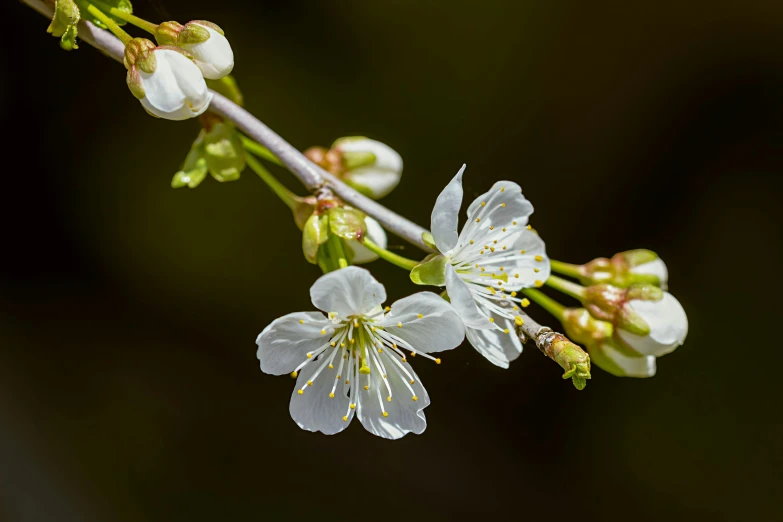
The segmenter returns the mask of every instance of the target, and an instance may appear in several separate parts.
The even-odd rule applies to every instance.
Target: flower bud
[[[62,49],[67,50],[77,49],[78,47],[76,40],[78,35],[77,25],[81,17],[80,10],[73,0],[56,0],[52,21],[46,31],[56,37],[60,37],[60,45]]]
[[[135,38],[126,46],[124,63],[128,69],[127,80],[129,89],[151,115],[175,121],[196,117],[206,111],[212,98],[200,71],[186,53],[177,47],[163,46],[156,47],[149,40]]]
[[[221,28],[215,24],[205,21],[197,20],[189,22],[184,25],[172,21],[161,23],[157,30],[156,36],[159,43],[164,44],[175,45],[188,51],[193,57],[195,63],[201,71],[204,78],[214,80],[219,79],[231,73],[234,65],[234,58],[232,49]]]
[[[536,341],[538,348],[546,355],[555,362],[559,364],[565,371],[562,377],[564,379],[572,379],[573,384],[578,390],[582,390],[586,385],[586,380],[591,379],[590,369],[591,365],[590,356],[579,347],[562,334],[553,332],[547,328],[549,331],[538,337]]]
[[[194,142],[181,170],[177,172],[172,180],[172,188],[178,188],[186,186],[194,188],[200,184],[208,172],[216,180],[220,182],[232,181],[238,179],[245,166],[245,154],[240,137],[234,125],[215,116],[207,118],[202,117],[202,122],[205,127]]]
[[[666,265],[655,252],[644,249],[638,249],[615,254],[611,259],[603,258],[598,258],[580,267],[579,268],[581,282],[586,285],[606,283],[625,288],[633,284],[652,284],[666,289],[668,280],[668,271]]]
[[[341,179],[356,190],[374,199],[379,199],[390,193],[400,181],[403,165],[402,159],[398,153],[383,143],[363,137],[347,137],[338,139],[329,150],[322,147],[313,147],[304,152],[307,157]]]
[[[619,346],[612,341],[614,328],[612,324],[595,318],[584,308],[565,310],[563,316],[563,326],[569,338],[585,346],[590,354],[591,361],[603,370],[616,376],[637,377],[651,377],[655,375],[656,368],[655,357],[650,355],[642,356],[623,346]]]
[[[387,248],[388,242],[386,234],[381,225],[373,218],[365,216],[364,220],[366,227],[366,238],[383,249]],[[346,245],[352,254],[352,264],[364,264],[376,260],[379,256],[366,247],[359,241],[346,241]]]
[[[680,303],[670,294],[653,285],[647,284],[633,285],[625,290],[608,284],[587,287],[583,303],[593,317],[611,323],[614,327],[614,341],[621,345],[643,355],[661,356],[671,352],[683,343],[687,335],[688,323],[686,314]]]

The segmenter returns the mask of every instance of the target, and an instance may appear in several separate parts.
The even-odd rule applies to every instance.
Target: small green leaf
[[[223,182],[237,180],[246,166],[245,153],[240,136],[232,124],[224,122],[217,123],[208,131],[204,135],[204,154],[210,174],[218,181]]]
[[[429,232],[423,232],[422,235],[422,239],[426,245],[433,249],[437,251],[438,250],[433,235]]]
[[[102,3],[110,7],[116,8],[128,14],[133,14],[133,9],[130,0],[102,0]],[[103,29],[108,29],[104,24],[89,13],[84,13],[84,19]],[[125,21],[105,13],[109,16],[119,25],[126,25]]]
[[[203,181],[207,174],[207,163],[202,154],[202,150],[200,146],[194,145],[189,153],[181,170],[176,173],[172,179],[171,184],[172,188],[180,188],[186,186],[190,188],[195,188]]]
[[[47,32],[56,37],[60,37],[60,46],[65,50],[70,50],[79,48],[76,41],[78,33],[77,25],[81,17],[79,8],[76,5],[73,0],[56,0],[54,14],[51,24],[47,27]]]
[[[305,223],[303,231],[302,242],[302,247],[304,255],[309,263],[316,264],[318,260],[319,247],[327,241],[329,237],[329,219],[327,215],[320,215],[312,214]]]
[[[431,254],[425,258],[425,260],[414,268],[410,274],[410,278],[416,285],[423,285],[440,286],[445,285],[445,271],[446,257],[439,254]]]

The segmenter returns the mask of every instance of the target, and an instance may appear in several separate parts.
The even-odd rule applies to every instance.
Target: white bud
[[[661,287],[665,289],[668,281],[668,271],[666,265],[659,256],[655,259],[630,268],[630,272],[633,274],[656,276],[659,280]]]
[[[606,371],[616,376],[642,378],[653,377],[656,372],[656,360],[654,356],[629,357],[623,354],[608,343],[603,343],[590,350],[591,361]]]
[[[369,217],[365,217],[366,233],[366,237],[381,248],[386,249],[387,245],[387,237],[385,232],[381,225],[375,220]],[[346,242],[348,248],[352,251],[353,255],[352,263],[361,264],[370,262],[378,259],[378,255],[368,249],[358,241],[352,240]]]
[[[186,30],[189,25],[195,25],[203,28],[209,33],[209,37],[203,41],[195,43],[191,43],[184,41],[179,41],[179,46],[186,50],[193,55],[194,61],[201,71],[205,78],[214,80],[222,78],[231,73],[234,65],[234,57],[232,49],[226,37],[220,32],[209,25],[198,22],[190,22],[185,25]]]
[[[138,75],[145,96],[140,100],[142,104],[151,114],[163,118],[177,121],[195,117],[206,111],[212,98],[201,72],[191,59],[174,50],[163,48],[152,49],[155,59],[154,72],[145,72],[139,68]]]
[[[625,344],[635,351],[643,355],[661,356],[673,351],[684,342],[688,332],[688,323],[687,316],[682,306],[676,298],[667,292],[663,292],[663,297],[659,300],[630,299],[624,306],[629,308],[643,320],[649,328],[649,335],[637,335],[618,327],[616,333]]]
[[[345,156],[345,153],[354,154],[361,154],[368,153],[374,155],[374,161],[353,168],[349,167],[343,175],[343,179],[350,185],[374,199],[382,198],[391,192],[400,182],[403,166],[402,158],[397,152],[385,144],[375,140],[361,137],[359,138],[345,138],[337,141],[333,147]]]

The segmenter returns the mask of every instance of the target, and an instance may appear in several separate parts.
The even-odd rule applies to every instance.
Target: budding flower
[[[563,379],[571,379],[574,386],[579,390],[585,389],[586,384],[586,380],[591,379],[590,369],[591,367],[591,359],[589,355],[563,335],[559,333],[553,332],[547,328],[548,331],[540,335],[536,341],[538,348],[546,355],[564,369]]]
[[[398,184],[401,178],[403,164],[401,156],[390,147],[381,142],[363,137],[348,137],[337,139],[330,150],[319,147],[314,147],[304,152],[307,157],[341,179],[356,190],[374,199],[379,199],[389,194]]]
[[[194,188],[200,184],[208,173],[216,180],[220,182],[232,181],[238,179],[245,166],[245,154],[240,137],[232,123],[220,120],[216,117],[209,118],[201,117],[205,127],[194,142],[181,170],[176,173],[171,182],[173,188],[187,187]]]
[[[603,258],[598,258],[578,268],[579,278],[585,285],[606,283],[625,288],[633,284],[647,283],[666,288],[668,281],[668,271],[666,265],[655,252],[644,249],[638,249],[615,254],[611,259]]]
[[[687,316],[679,301],[670,294],[653,285],[633,285],[625,290],[608,284],[590,286],[586,289],[583,302],[593,317],[611,323],[614,327],[614,341],[642,355],[661,356],[671,352],[684,343],[688,330]]]
[[[193,57],[195,63],[201,71],[204,78],[215,80],[231,74],[234,64],[234,58],[232,49],[221,28],[215,24],[207,21],[197,20],[186,23],[184,26],[176,22],[165,22],[158,27],[157,34],[157,41],[163,44],[175,45],[189,52]]]
[[[618,346],[612,339],[614,330],[612,324],[595,318],[584,308],[566,309],[563,313],[562,324],[569,338],[585,346],[590,354],[591,362],[610,374],[618,376],[642,378],[655,376],[656,371],[656,364],[655,357],[650,355],[641,356],[622,346]]]
[[[176,47],[166,46],[155,46],[151,41],[136,37],[125,48],[125,64],[128,69],[127,82],[131,91],[149,113],[154,116],[177,121],[195,117],[206,111],[212,98],[200,70],[185,51]]]

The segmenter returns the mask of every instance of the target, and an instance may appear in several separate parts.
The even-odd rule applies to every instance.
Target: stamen
[[[299,322],[300,324],[304,324],[306,322],[302,319],[300,319]]]

